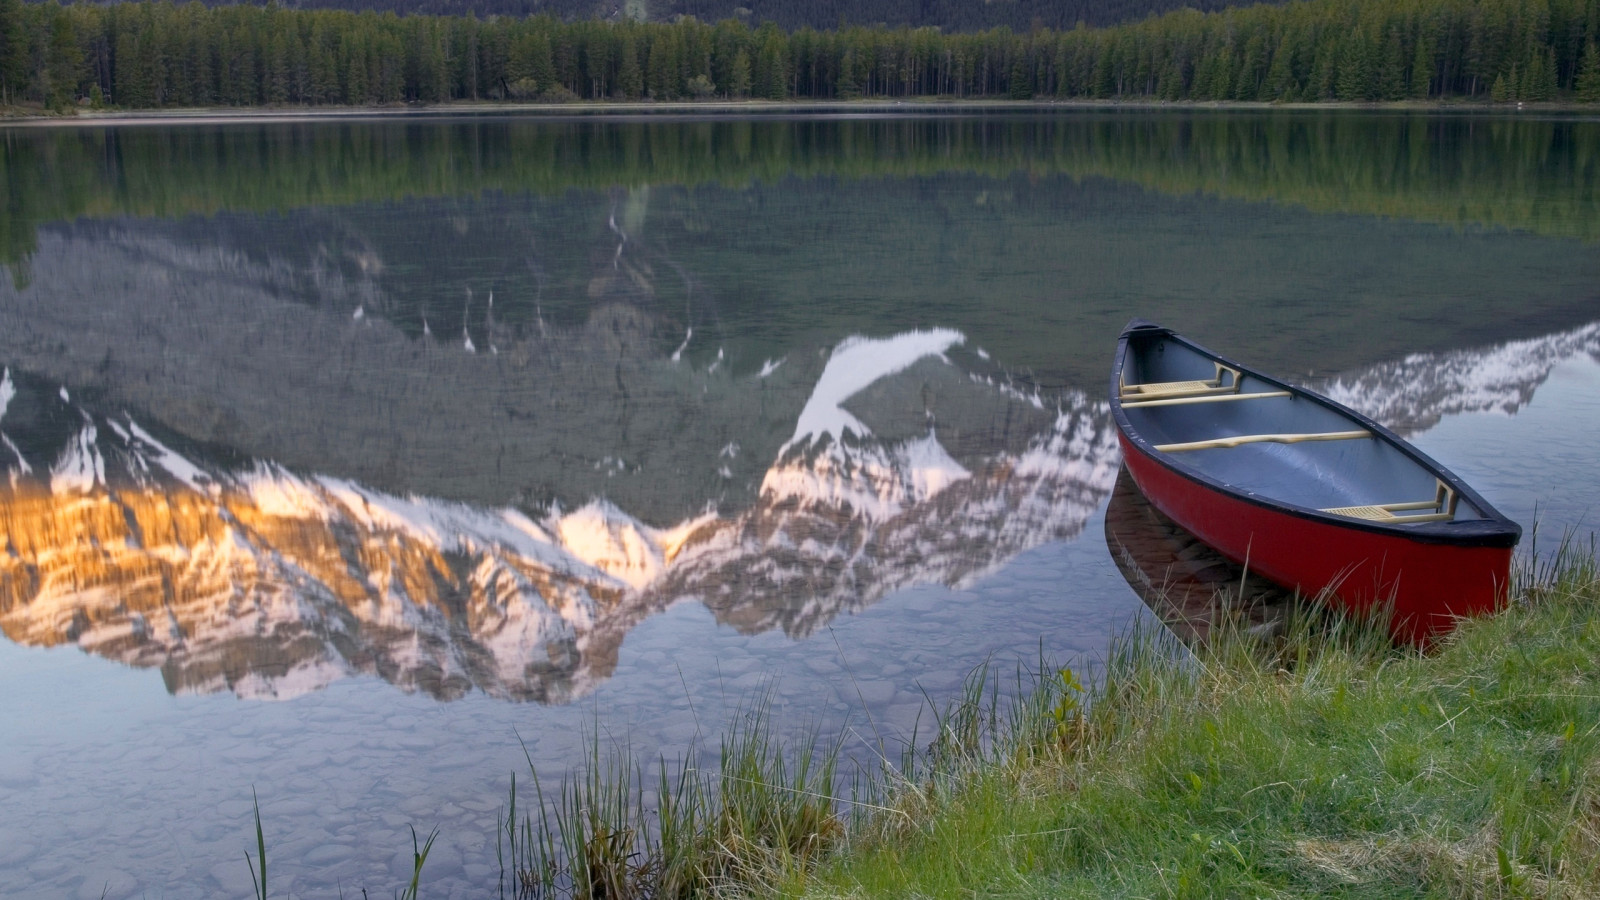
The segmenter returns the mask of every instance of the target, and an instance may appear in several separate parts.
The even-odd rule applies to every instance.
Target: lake
[[[859,765],[897,750],[985,661],[1005,671],[1046,657],[1091,673],[1117,633],[1155,621],[1133,584],[1166,577],[1206,587],[1236,576],[1151,518],[1125,483],[1104,397],[1116,333],[1134,315],[1163,322],[1226,354],[1332,394],[1406,434],[1551,548],[1568,532],[1590,541],[1600,497],[1600,119],[1404,112],[1031,111],[980,115],[403,119],[0,129],[0,465],[0,680],[0,880],[7,897],[248,897],[257,797],[277,893],[316,897],[392,892],[410,876],[411,830],[440,832],[422,879],[427,897],[481,897],[500,882],[495,833],[514,771],[525,789],[529,760],[551,785],[599,745],[649,758],[693,754],[764,697],[781,733],[838,735]]]

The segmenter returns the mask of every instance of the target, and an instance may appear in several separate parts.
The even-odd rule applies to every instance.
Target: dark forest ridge
[[[806,28],[825,30],[851,26],[932,27],[948,32],[969,32],[1004,27],[1017,31],[1070,29],[1080,22],[1093,26],[1116,24],[1187,7],[1207,12],[1238,4],[1223,0],[801,0],[548,0],[289,0],[279,5],[300,9],[335,9],[454,16],[475,15],[479,17],[550,15],[566,22],[587,19],[671,22],[684,15],[707,23],[736,18],[754,27],[769,21],[788,31]]]
[[[734,19],[711,24],[687,16],[669,24],[622,21],[405,16],[265,7],[159,3],[60,6],[0,0],[0,106],[22,103],[58,108],[111,104],[125,108],[436,103],[458,100],[659,100],[737,98],[787,100],[926,97],[1143,99],[1169,101],[1355,101],[1462,98],[1502,101],[1600,100],[1600,0],[1309,0],[1284,6],[1262,5],[1203,14],[1190,9],[1110,28],[949,34],[933,29],[852,28],[787,32],[771,22],[754,29]]]

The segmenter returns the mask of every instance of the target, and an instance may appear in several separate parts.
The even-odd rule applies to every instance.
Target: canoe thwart
[[[1330,508],[1323,508],[1322,512],[1352,518],[1398,524],[1446,521],[1454,519],[1458,500],[1455,491],[1442,481],[1437,481],[1435,498],[1430,500]]]
[[[1291,391],[1266,391],[1251,393],[1233,393],[1177,397],[1140,401],[1126,401],[1122,404],[1125,409],[1182,405],[1243,400],[1291,397]]]
[[[1119,391],[1120,399],[1137,401],[1146,398],[1184,398],[1231,394],[1237,394],[1241,388],[1240,372],[1236,369],[1215,361],[1216,373],[1212,379],[1146,383],[1132,385],[1122,384]]]
[[[1208,449],[1231,448],[1254,443],[1276,443],[1289,444],[1312,441],[1324,441],[1351,440],[1372,437],[1372,433],[1364,430],[1335,432],[1243,435],[1189,442],[1154,445],[1154,449],[1163,452],[1178,452]]]

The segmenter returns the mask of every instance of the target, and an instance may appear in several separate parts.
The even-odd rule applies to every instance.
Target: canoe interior
[[[1168,457],[1232,488],[1298,507],[1317,509],[1426,501],[1435,498],[1439,475],[1386,440],[1376,437],[1295,443],[1261,443],[1169,453]],[[1330,433],[1364,429],[1360,421],[1297,393],[1286,397],[1145,407],[1124,404],[1123,411],[1137,436],[1154,445],[1182,443],[1245,435]],[[1217,374],[1214,359],[1162,333],[1151,335],[1131,334],[1121,372],[1124,385],[1211,379]],[[1281,391],[1283,386],[1243,372],[1239,391],[1245,394]],[[1456,522],[1488,518],[1470,499],[1462,496],[1456,510]]]

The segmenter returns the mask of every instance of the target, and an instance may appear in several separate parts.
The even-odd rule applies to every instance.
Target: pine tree
[[[677,84],[677,62],[670,38],[670,33],[658,32],[649,49],[647,83],[651,98],[657,100],[672,100],[678,95]]]
[[[1287,101],[1295,99],[1296,89],[1293,62],[1294,58],[1295,34],[1283,35],[1272,55],[1272,59],[1263,86],[1261,99]]]
[[[1234,99],[1244,101],[1253,101],[1261,97],[1265,75],[1264,71],[1266,55],[1264,39],[1260,31],[1255,29],[1246,40],[1243,48],[1240,67],[1234,79],[1232,94]]]
[[[856,76],[856,70],[858,65],[856,52],[853,46],[846,50],[840,62],[838,76],[836,82],[836,96],[847,99],[858,99],[862,94],[859,82]]]
[[[148,31],[142,28],[128,27],[119,32],[116,44],[115,99],[117,104],[125,108],[146,108],[156,105],[156,87],[153,76],[158,67],[153,59],[155,52],[152,46],[153,41]]]
[[[1034,97],[1032,68],[1024,52],[1016,52],[1008,77],[1008,98],[1015,100],[1025,100]]]
[[[1575,86],[1577,99],[1584,102],[1600,102],[1600,50],[1592,40],[1585,47]]]
[[[784,34],[771,22],[765,24],[756,33],[760,44],[755,62],[753,91],[758,96],[771,100],[784,100],[788,91],[788,64]]]
[[[728,90],[731,96],[738,98],[749,97],[752,87],[752,66],[750,56],[746,49],[741,47],[736,53],[731,64],[729,80],[727,84]]]
[[[307,100],[313,104],[324,104],[336,102],[338,93],[337,66],[333,51],[329,44],[328,33],[320,17],[312,28],[309,50],[309,83]]]
[[[343,101],[348,104],[357,105],[364,105],[372,102],[372,82],[368,64],[368,55],[365,38],[345,41],[341,49],[348,54],[345,69]]]
[[[255,36],[241,23],[236,23],[228,35],[225,44],[228,60],[229,81],[225,102],[237,106],[254,106],[258,101],[259,85]],[[124,103],[119,97],[118,102]]]
[[[1435,51],[1432,38],[1424,32],[1417,40],[1413,57],[1410,76],[1410,96],[1414,99],[1425,99],[1432,95],[1432,84],[1436,68]]]
[[[1554,100],[1557,92],[1557,83],[1553,53],[1548,51],[1543,54],[1535,53],[1522,79],[1519,91],[1519,99],[1534,102],[1544,102]]]
[[[50,43],[47,67],[49,90],[47,101],[54,108],[66,107],[76,98],[84,72],[84,62],[82,50],[79,45],[75,26],[69,13],[59,9],[52,18]]]
[[[1343,43],[1338,65],[1336,85],[1336,97],[1342,101],[1355,101],[1371,99],[1374,83],[1370,43],[1359,31],[1348,36]]]
[[[288,102],[290,80],[287,36],[281,28],[276,30],[270,40],[266,71],[265,98],[269,104],[280,105]]]
[[[629,29],[624,35],[621,44],[617,80],[617,91],[624,99],[635,100],[642,96],[644,89],[643,73],[638,58],[638,49],[633,30]]]
[[[28,52],[21,0],[0,0],[0,106],[9,105],[15,102],[26,86],[27,60]]]
[[[1492,102],[1507,102],[1512,99],[1512,92],[1508,85],[1506,76],[1502,73],[1496,77],[1491,89],[1490,95]]]
[[[1376,87],[1379,99],[1390,101],[1403,99],[1406,94],[1404,53],[1398,32],[1392,30],[1385,45],[1378,69]]]

